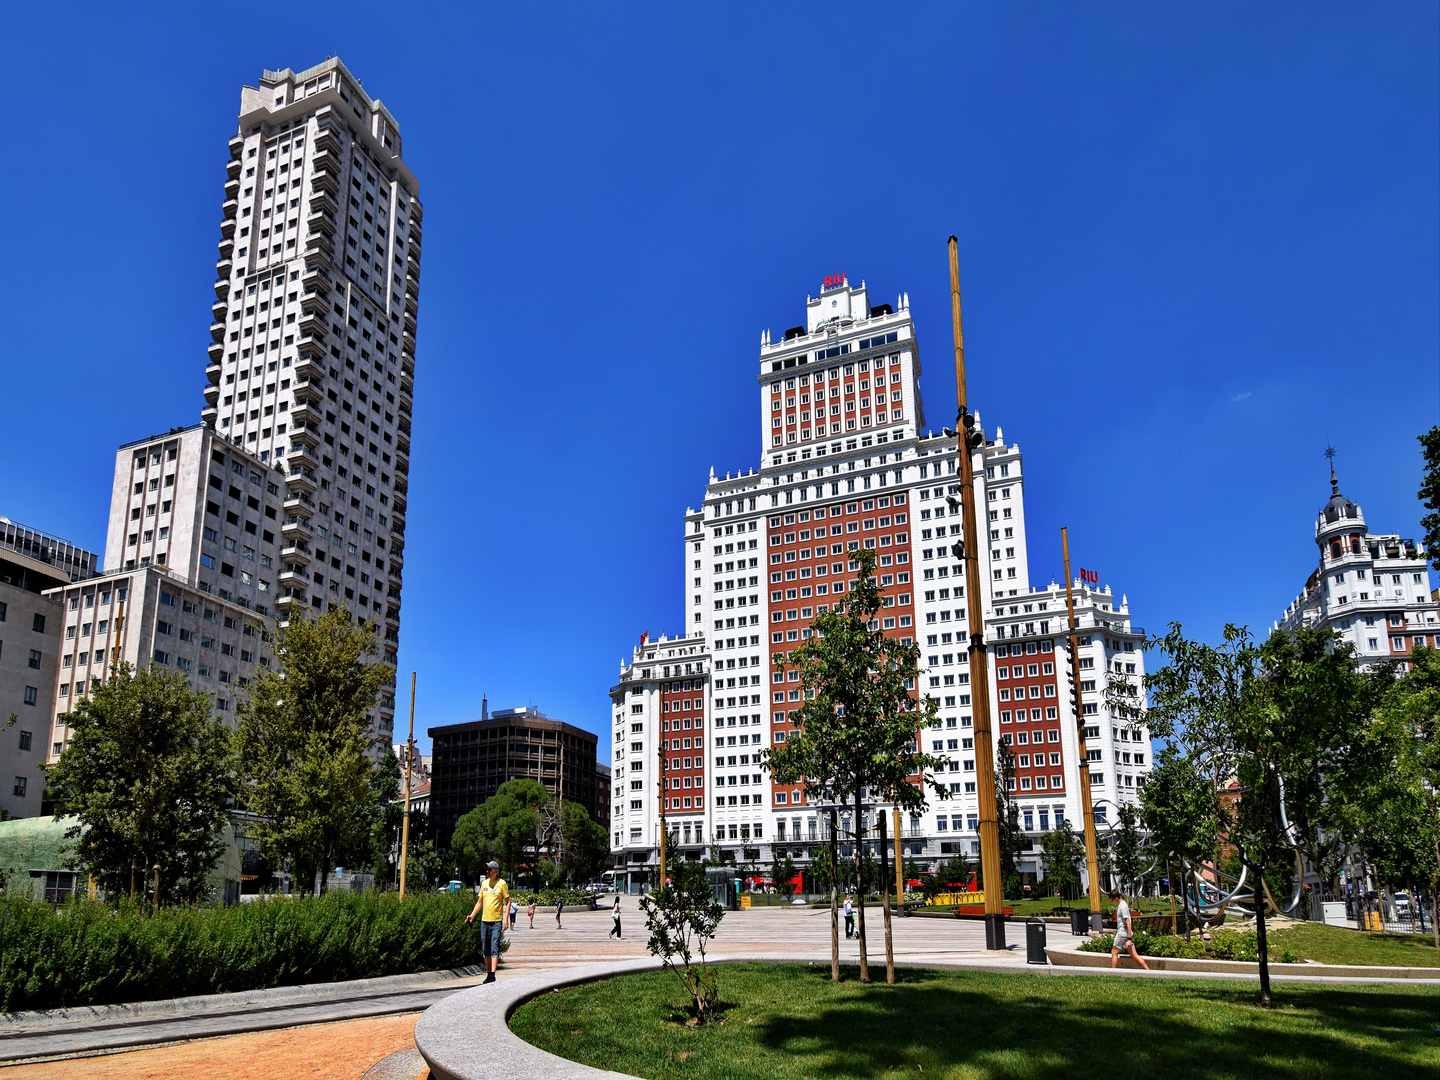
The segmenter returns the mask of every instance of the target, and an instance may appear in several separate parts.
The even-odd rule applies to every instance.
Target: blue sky
[[[936,428],[954,416],[945,237],[959,234],[972,403],[1025,451],[1032,581],[1059,578],[1059,526],[1069,525],[1076,558],[1130,598],[1135,624],[1213,635],[1226,620],[1267,627],[1314,566],[1312,516],[1328,494],[1322,448],[1334,442],[1343,487],[1380,530],[1419,533],[1417,434],[1440,420],[1437,9],[1434,4],[1338,5],[852,5],[352,5],[288,5],[251,21],[208,6],[29,5],[11,10],[2,49],[8,167],[0,175],[6,255],[0,264],[5,439],[0,440],[0,514],[100,549],[114,452],[120,443],[199,419],[226,154],[243,82],[337,54],[398,117],[426,209],[400,678],[419,671],[418,728],[478,716],[481,693],[604,732],[608,688],[638,635],[682,628],[681,514],[701,499],[707,474],[760,463],[753,367],[761,331],[796,325],[823,275],[843,270],[883,301],[908,290],[917,324],[929,421]]]

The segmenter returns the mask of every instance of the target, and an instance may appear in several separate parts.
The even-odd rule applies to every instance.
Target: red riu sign
[[[1091,584],[1098,584],[1098,572],[1084,569],[1082,568],[1079,573],[1082,581]]]
[[[846,275],[843,273],[826,276],[823,281],[823,288],[828,289],[840,286],[846,284]]]

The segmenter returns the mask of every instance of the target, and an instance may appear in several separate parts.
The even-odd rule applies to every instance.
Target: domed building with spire
[[[1319,560],[1300,595],[1289,605],[1275,627],[1286,630],[1314,627],[1331,628],[1352,644],[1363,665],[1405,656],[1417,645],[1440,646],[1440,604],[1432,597],[1425,550],[1414,540],[1397,534],[1375,534],[1368,529],[1361,507],[1340,492],[1333,465],[1333,450],[1326,450],[1331,460],[1331,496],[1318,512],[1315,531]]]

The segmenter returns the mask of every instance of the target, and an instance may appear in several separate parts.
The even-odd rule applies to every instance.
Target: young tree
[[[1276,632],[1258,648],[1245,629],[1227,625],[1219,647],[1187,640],[1176,623],[1159,644],[1169,663],[1145,679],[1153,701],[1148,717],[1153,734],[1176,745],[1196,771],[1205,775],[1217,793],[1235,781],[1234,797],[1216,798],[1217,826],[1242,863],[1254,891],[1262,1006],[1271,1005],[1265,916],[1274,899],[1268,882],[1296,872],[1288,849],[1295,838],[1287,814],[1291,791],[1303,790],[1333,744],[1334,725],[1327,696],[1349,701],[1355,684],[1347,669],[1350,660],[1328,635],[1316,631]]]
[[[772,659],[776,671],[798,673],[802,702],[792,717],[797,730],[763,754],[776,782],[802,784],[811,802],[852,804],[859,835],[865,789],[873,788],[905,810],[920,810],[927,804],[924,789],[927,785],[942,799],[949,793],[933,776],[942,759],[923,753],[917,732],[935,719],[936,703],[927,697],[919,707],[913,693],[918,675],[919,648],[883,634],[877,616],[886,599],[873,573],[877,557],[872,550],[851,553],[858,570],[846,601],[837,601],[813,620],[811,638],[789,653],[776,652]],[[865,929],[865,907],[862,894],[859,911],[861,982],[869,982]]]
[[[1004,736],[997,742],[995,779],[997,818],[997,832],[1000,862],[1002,900],[1005,896],[1018,897],[1023,892],[1022,880],[1018,871],[1018,858],[1027,839],[1020,825],[1020,813],[1016,790],[1016,765],[1015,758],[1009,747],[1008,736]],[[992,883],[982,881],[982,887],[988,891]]]
[[[966,889],[975,866],[963,852],[959,852],[943,863],[936,877],[938,887],[936,892],[952,892]]]
[[[1078,865],[1086,857],[1083,842],[1067,821],[1062,820],[1056,829],[1043,835],[1041,842],[1041,850],[1047,880],[1061,898],[1072,899],[1072,890],[1077,889],[1081,880]]]
[[[268,857],[288,860],[300,882],[314,880],[319,891],[339,856],[349,851],[369,833],[371,824],[364,810],[380,746],[372,733],[371,711],[393,676],[392,668],[368,659],[378,651],[375,623],[357,623],[349,611],[338,607],[312,620],[297,612],[274,641],[278,669],[259,669],[251,688],[238,704],[237,756],[240,763],[242,803],[259,816],[250,831]]]
[[[777,890],[788,901],[796,890],[793,880],[797,874],[797,869],[788,851],[773,864],[772,873]]]
[[[1371,855],[1389,881],[1421,880],[1428,882],[1432,903],[1436,947],[1440,950],[1440,651],[1419,645],[1412,652],[1410,670],[1388,690],[1377,710],[1376,722],[1367,734],[1367,742],[1387,749],[1392,764],[1371,786],[1371,798],[1363,804]]]
[[[1144,839],[1138,827],[1140,815],[1134,804],[1126,803],[1120,806],[1117,815],[1117,825],[1113,834],[1113,855],[1115,871],[1119,877],[1126,892],[1133,895],[1138,881],[1145,866],[1144,858],[1145,854]]]
[[[1220,843],[1220,828],[1225,816],[1220,801],[1220,792],[1210,776],[1195,769],[1189,758],[1175,746],[1166,746],[1156,754],[1153,768],[1140,787],[1140,814],[1156,850],[1165,856],[1172,900],[1177,887],[1181,889],[1187,915],[1186,932],[1188,941],[1190,923],[1188,885],[1175,879],[1177,868],[1188,881],[1185,865],[1215,859]]]
[[[199,900],[207,893],[206,879],[221,853],[228,801],[233,792],[230,731],[212,715],[212,704],[207,694],[191,689],[184,675],[155,669],[136,671],[123,663],[66,717],[73,736],[49,774],[47,783],[57,798],[56,814],[78,816],[79,824],[66,832],[75,841],[75,856],[111,894],[134,889],[137,873],[142,886],[159,866],[161,899]]]
[[[676,973],[690,998],[696,1020],[702,1024],[708,1022],[719,999],[717,971],[706,961],[706,948],[725,913],[724,907],[715,898],[702,863],[681,860],[667,869],[670,879],[641,900],[650,934],[648,946],[650,952],[661,959],[663,967]]]
[[[357,839],[352,851],[341,855],[348,865],[371,867],[377,883],[388,879],[391,863],[391,849],[401,829],[404,813],[402,794],[400,763],[393,749],[387,748],[376,763],[368,778],[365,797],[356,806],[357,822],[354,832]],[[411,823],[411,836],[424,835],[424,827],[412,810]]]

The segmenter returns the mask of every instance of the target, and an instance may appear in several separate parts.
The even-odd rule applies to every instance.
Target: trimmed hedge
[[[583,906],[588,907],[590,895],[573,889],[512,889],[511,897],[521,909],[527,906],[532,896],[536,897],[537,911],[542,908],[554,908],[557,896],[563,897],[566,908]]]
[[[59,906],[13,895],[0,899],[0,1011],[32,1010],[81,1005],[100,1005],[438,970],[480,963],[480,934],[464,923],[474,898],[440,893],[414,893],[402,903],[394,893],[335,891],[322,896],[277,897],[230,907],[192,906],[164,909],[157,916],[127,901],[118,910],[100,902],[77,898]]]
[[[1215,932],[1211,940],[1205,942],[1197,932],[1189,942],[1182,936],[1138,932],[1133,939],[1137,952],[1143,956],[1258,962],[1258,939],[1255,931],[1222,931]],[[1110,953],[1115,934],[1101,934],[1079,946],[1079,951],[1105,953]],[[1271,962],[1282,963],[1298,962],[1301,958],[1288,948],[1273,941],[1269,943],[1268,958]]]

